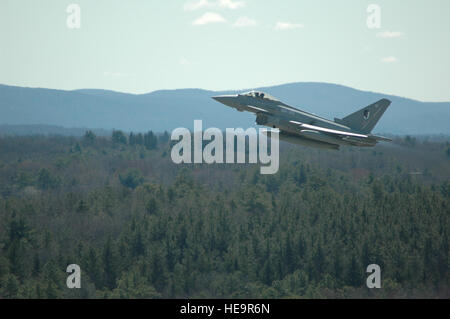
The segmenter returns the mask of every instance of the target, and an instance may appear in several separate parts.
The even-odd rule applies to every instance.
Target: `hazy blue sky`
[[[311,1],[289,0],[178,0],[163,1],[151,0],[26,0],[0,0],[0,84],[63,89],[98,88],[137,93],[166,89],[194,87],[217,90],[250,88],[269,85],[303,81],[331,82],[366,90],[388,93],[428,101],[450,101],[450,0],[382,0]],[[71,29],[66,25],[69,14],[65,11],[70,3],[77,3],[81,10],[81,29]],[[369,29],[366,22],[370,14],[366,12],[368,5],[374,3],[381,7],[381,28]]]

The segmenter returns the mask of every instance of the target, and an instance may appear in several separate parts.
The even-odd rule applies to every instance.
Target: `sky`
[[[199,88],[213,90],[246,89],[295,82],[324,82],[340,84],[363,90],[397,95],[424,101],[450,101],[450,0],[344,0],[175,0],[166,1],[152,0],[0,0],[0,84],[70,90],[86,88],[105,89],[133,93],[145,93],[160,89]]]

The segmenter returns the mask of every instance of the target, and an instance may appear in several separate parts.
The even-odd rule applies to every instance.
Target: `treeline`
[[[112,142],[122,144],[128,144],[132,146],[137,145],[141,145],[145,146],[148,150],[152,150],[156,148],[158,143],[163,144],[169,142],[169,136],[168,132],[164,132],[164,133],[158,136],[151,131],[147,133],[141,134],[143,133],[137,133],[130,132],[128,138],[125,133],[119,130],[114,130],[112,134]],[[95,134],[91,131],[87,131],[84,137],[86,141],[87,140],[93,142],[95,139]]]
[[[446,154],[448,143],[398,141],[394,146],[378,147],[372,150],[347,149],[337,152],[321,151],[282,144],[280,170],[276,175],[260,176],[258,165],[174,165],[170,159],[170,143],[168,134],[128,134],[115,130],[110,138],[96,136],[88,131],[83,138],[53,137],[0,137],[0,298],[214,298],[219,297],[246,298],[407,297],[449,297],[449,228],[450,161]],[[382,272],[382,289],[371,290],[366,287],[366,267],[370,264],[379,264]],[[81,289],[69,289],[66,285],[66,266],[77,263],[81,268]],[[418,156],[425,151],[428,157]]]

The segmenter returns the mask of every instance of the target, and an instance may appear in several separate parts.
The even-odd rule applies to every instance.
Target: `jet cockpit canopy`
[[[238,95],[245,96],[246,96],[258,98],[265,99],[277,102],[279,102],[278,100],[266,93],[258,91],[251,91],[249,92],[240,94]]]

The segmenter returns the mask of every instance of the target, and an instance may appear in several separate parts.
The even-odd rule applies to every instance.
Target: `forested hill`
[[[216,92],[197,89],[188,89],[157,91],[146,94],[135,95],[102,90],[86,90],[68,91],[34,88],[28,88],[0,85],[0,125],[55,125],[68,128],[83,127],[94,129],[119,129],[127,131],[146,131],[150,129],[161,132],[179,127],[192,128],[194,119],[202,119],[205,126],[222,128],[231,127],[248,127],[254,125],[254,115],[243,113],[239,113],[224,106],[211,99],[213,95],[232,93],[231,91],[223,92]],[[389,98],[393,103],[374,130],[379,133],[413,135],[420,134],[450,134],[450,127],[447,122],[450,117],[450,103],[427,103],[385,94],[362,91],[339,85],[323,83],[292,83],[272,87],[258,88],[291,105],[328,118],[343,117],[382,98]]]
[[[420,141],[410,137],[370,149],[344,148],[337,153],[281,144],[280,171],[274,175],[260,175],[258,165],[176,165],[171,161],[168,135],[156,136],[152,133],[128,135],[115,131],[113,137],[99,137],[89,131],[83,138],[50,136],[0,137],[0,298],[287,298],[366,297],[403,298],[408,297],[449,298],[449,278],[450,144],[446,142]],[[366,284],[368,264],[377,264],[381,267],[382,289],[367,289]],[[70,263],[81,266],[81,289],[68,289],[66,268]]]

